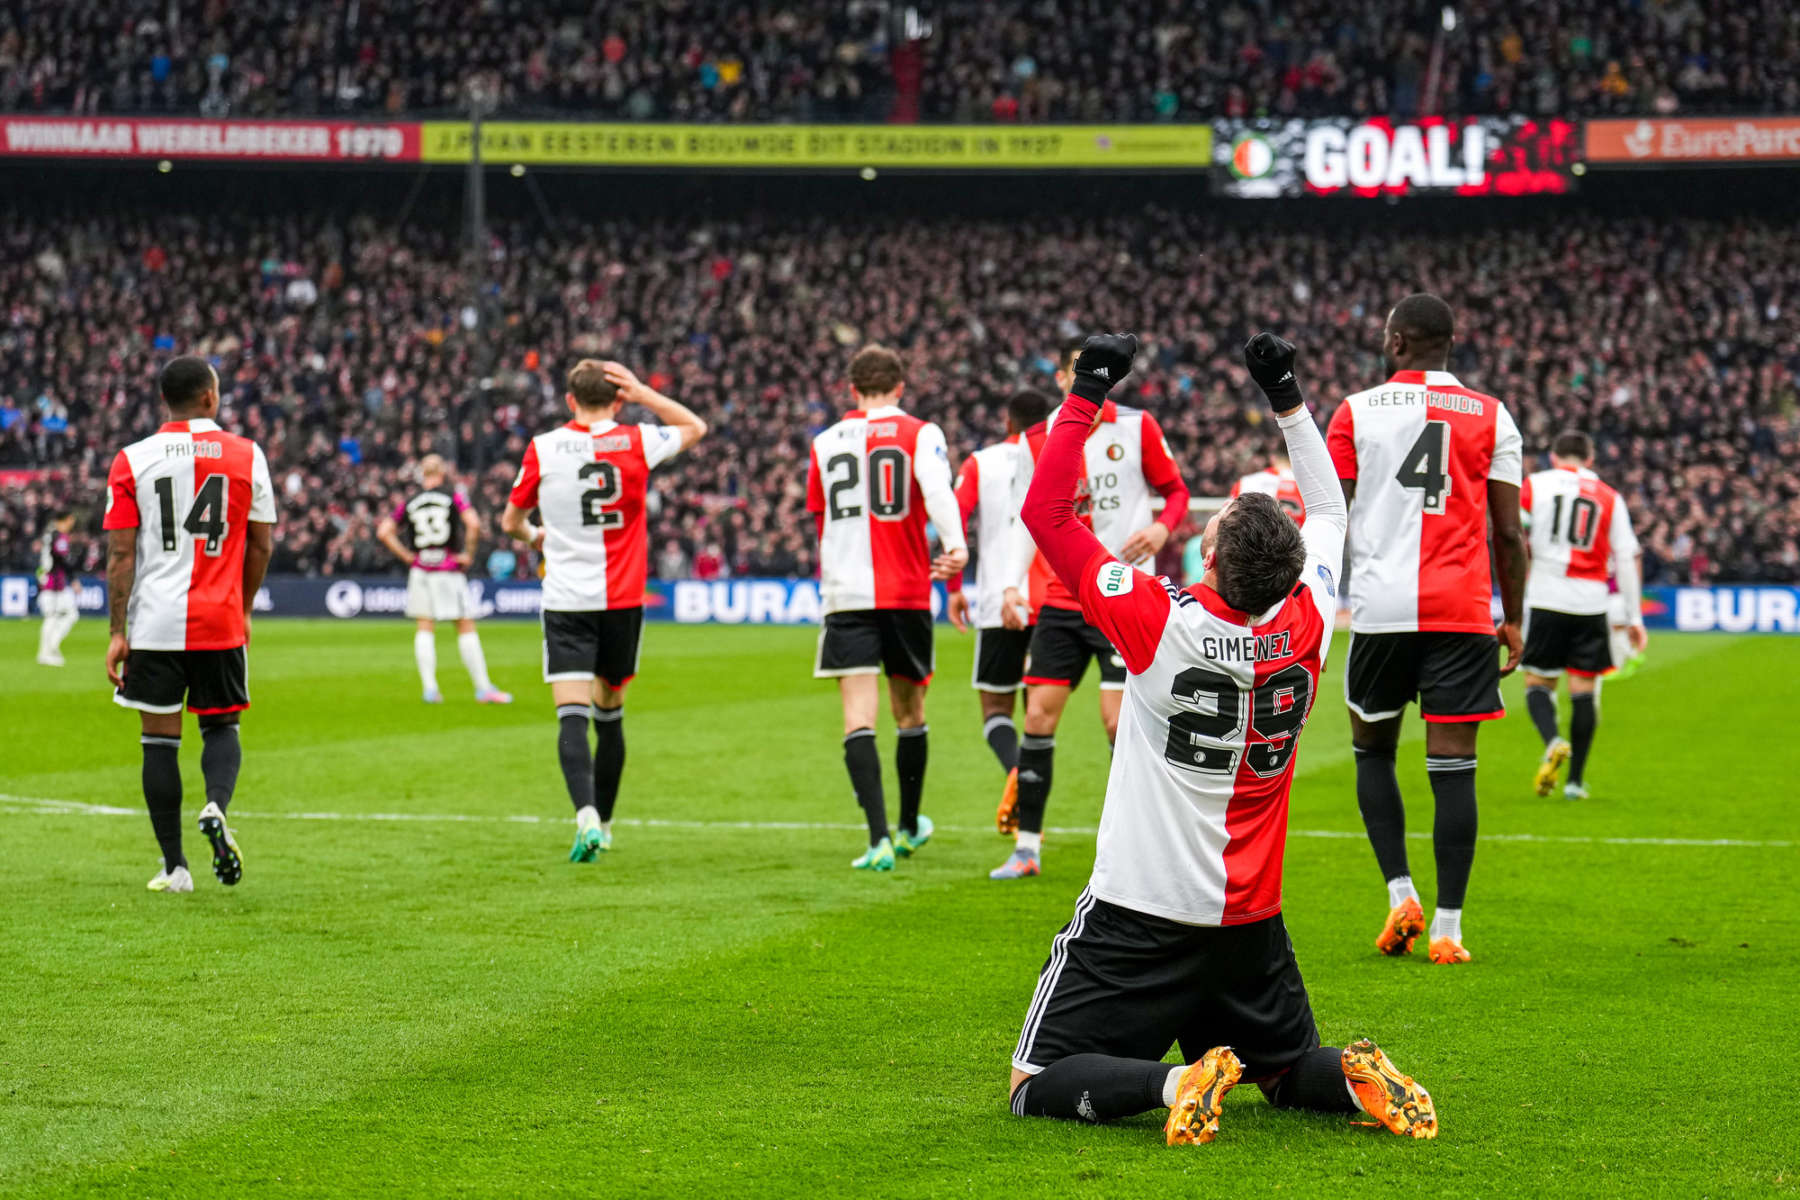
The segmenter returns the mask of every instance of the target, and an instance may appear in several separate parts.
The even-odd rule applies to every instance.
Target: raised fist
[[[1303,399],[1293,368],[1296,356],[1296,346],[1280,337],[1265,331],[1255,335],[1244,347],[1244,360],[1249,373],[1264,393],[1273,408],[1280,412],[1300,406]]]
[[[1084,342],[1074,365],[1075,380],[1071,388],[1073,394],[1096,403],[1102,402],[1110,388],[1125,378],[1130,372],[1138,347],[1138,341],[1134,334],[1122,332],[1090,335]]]

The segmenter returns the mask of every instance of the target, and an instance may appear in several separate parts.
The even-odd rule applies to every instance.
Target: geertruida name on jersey
[[[1422,404],[1427,407],[1444,409],[1481,417],[1487,411],[1480,397],[1426,390],[1404,389],[1392,390],[1378,389],[1366,394],[1366,404],[1372,407],[1415,407]]]
[[[1292,657],[1289,631],[1281,631],[1272,634],[1235,636],[1205,636],[1200,639],[1202,652],[1210,660],[1233,660],[1253,662],[1275,661]]]
[[[190,457],[219,459],[223,457],[223,446],[216,442],[195,441],[191,442],[165,442],[162,447],[164,458],[186,458]]]

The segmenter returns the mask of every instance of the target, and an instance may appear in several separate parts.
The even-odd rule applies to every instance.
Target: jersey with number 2
[[[648,570],[648,544],[645,505],[650,471],[681,451],[680,433],[671,427],[602,421],[589,426],[574,422],[535,438],[527,449],[510,500],[520,510],[539,509],[545,536],[542,606],[547,611],[581,612],[640,607],[644,601]]]
[[[1339,477],[1356,483],[1349,519],[1351,628],[1360,633],[1432,631],[1491,633],[1491,575],[1489,563],[1487,482],[1521,484],[1522,440],[1512,417],[1498,399],[1464,388],[1451,372],[1400,371],[1384,384],[1349,396],[1331,417],[1326,443]]]

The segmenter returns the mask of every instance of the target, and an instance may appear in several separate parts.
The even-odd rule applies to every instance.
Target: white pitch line
[[[494,815],[479,814],[303,811],[269,813],[234,809],[238,816],[253,819],[333,822],[370,821],[405,823],[561,824],[570,818],[528,814]],[[1711,839],[1505,833],[1479,835],[1482,841],[1516,843],[1679,847],[1792,848],[1798,843],[1790,840]],[[737,821],[643,818],[622,818],[614,822],[625,827],[701,830],[805,831],[860,831],[867,827],[862,822]],[[0,793],[0,811],[22,814],[103,816],[142,816],[142,809]],[[1362,831],[1289,829],[1288,836],[1301,839],[1360,840],[1366,836]],[[1047,827],[1046,832],[1066,836],[1096,836],[1097,828],[1090,826]],[[962,834],[985,832],[988,827],[937,826],[944,832]],[[1412,840],[1430,840],[1429,832],[1413,832],[1406,835]]]

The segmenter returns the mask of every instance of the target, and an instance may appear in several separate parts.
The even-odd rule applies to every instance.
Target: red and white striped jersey
[[[547,611],[583,612],[642,607],[649,569],[645,501],[650,471],[681,451],[681,433],[672,427],[650,424],[623,425],[608,419],[589,426],[572,421],[554,431],[536,436],[527,448],[509,500],[520,510],[538,509],[545,534],[542,606]]]
[[[1172,529],[1186,516],[1189,494],[1159,424],[1148,412],[1107,401],[1101,406],[1100,421],[1085,442],[1085,476],[1077,491],[1076,512],[1110,554],[1118,555],[1131,535],[1149,524],[1154,516],[1149,497],[1155,492],[1166,498],[1160,519]],[[1034,615],[1042,606],[1078,610],[1081,606],[1052,571],[1040,553],[1031,561],[1030,592]],[[1036,461],[1051,427],[1062,410],[1060,405],[1045,422],[1029,430],[1025,440],[1032,461]]]
[[[1261,471],[1240,477],[1232,487],[1230,497],[1235,498],[1246,492],[1258,492],[1272,496],[1298,524],[1304,525],[1305,507],[1291,468],[1280,468],[1271,466]]]
[[[1639,547],[1623,498],[1589,469],[1558,467],[1528,476],[1521,490],[1521,507],[1528,526],[1532,559],[1526,592],[1526,606],[1576,614],[1597,614],[1609,611],[1609,578],[1623,573],[1617,568],[1638,553]]]
[[[1492,632],[1487,481],[1520,484],[1523,445],[1514,421],[1501,401],[1466,388],[1448,371],[1401,371],[1383,385],[1349,396],[1329,421],[1328,446],[1339,476],[1357,485],[1349,522],[1351,629],[1364,633],[1424,631]]]
[[[1020,526],[1019,515],[1031,477],[1029,453],[1017,435],[979,450],[964,460],[954,488],[964,523],[973,515],[978,523],[975,593],[970,606],[976,628],[1001,627],[1004,589],[1016,586],[1029,602],[1029,571],[1015,571],[1017,539],[1030,537]]]
[[[966,547],[942,428],[891,405],[852,412],[813,439],[809,466],[806,508],[819,517],[822,612],[892,609],[930,610],[930,550],[926,524],[929,519],[946,551]]]
[[[212,419],[168,422],[158,432],[119,451],[108,477],[105,530],[136,528],[136,574],[128,605],[128,637],[132,650],[212,650],[242,647],[246,641],[243,577],[247,522],[271,524],[277,519],[270,471],[261,448],[248,439],[222,430]]]

